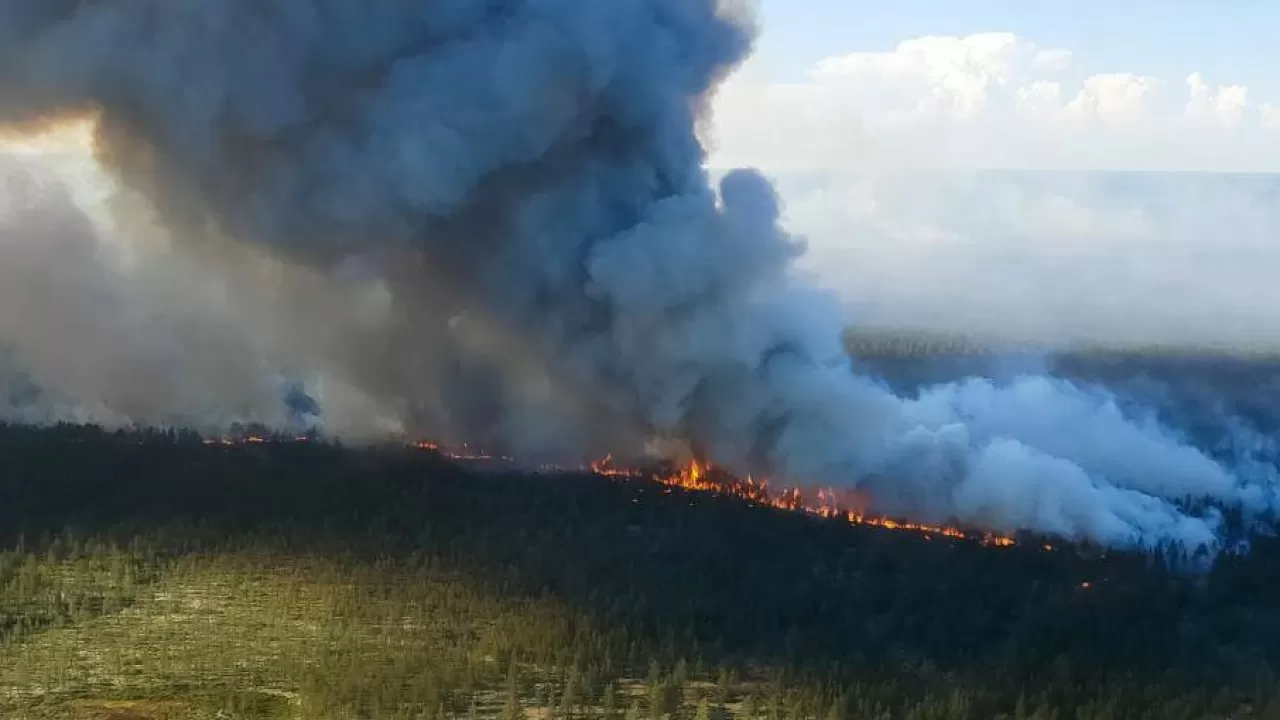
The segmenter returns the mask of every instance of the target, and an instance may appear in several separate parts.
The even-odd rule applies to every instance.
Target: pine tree
[[[715,702],[720,705],[728,703],[732,692],[733,682],[732,676],[727,668],[721,668],[718,675],[715,692]]]
[[[574,710],[578,704],[578,672],[576,668],[571,668],[567,676],[560,702],[560,717],[565,718],[571,718]]]
[[[617,712],[617,702],[616,689],[614,683],[607,683],[602,694],[601,703],[602,708],[601,712],[603,720],[616,720]]]
[[[660,683],[662,679],[662,675],[661,668],[656,660],[650,660],[648,668],[648,675],[646,683],[651,692],[653,687]]]
[[[689,678],[689,670],[686,662],[682,659],[676,665],[672,673],[672,682],[677,688],[682,689],[687,685]]]
[[[659,679],[651,685],[649,689],[649,694],[650,716],[651,720],[661,720],[664,714],[664,710],[666,690],[666,683]]]
[[[776,685],[768,703],[768,709],[767,711],[769,720],[782,720],[782,704],[781,689]]]
[[[706,698],[702,697],[699,701],[695,713],[695,720],[711,720],[711,714],[709,705]]]
[[[524,720],[524,711],[519,696],[518,674],[514,662],[509,668],[504,704],[501,715],[501,720]]]
[[[826,720],[843,720],[844,716],[844,702],[842,698],[837,698],[832,701],[825,716]]]

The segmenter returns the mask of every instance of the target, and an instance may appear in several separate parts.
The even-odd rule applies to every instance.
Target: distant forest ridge
[[[1255,360],[1280,360],[1280,349],[1263,346],[1252,348],[1231,344],[1202,343],[1154,344],[1132,343],[1108,340],[1088,341],[1034,342],[991,334],[941,331],[923,328],[880,326],[849,327],[844,334],[844,345],[853,357],[891,357],[977,355],[987,356],[1025,354],[1040,354],[1096,356],[1100,359],[1111,356],[1135,359],[1150,358],[1237,358]]]

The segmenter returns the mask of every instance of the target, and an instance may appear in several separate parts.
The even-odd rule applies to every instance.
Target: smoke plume
[[[640,447],[652,437],[681,438],[729,469],[831,486],[863,485],[886,510],[960,519],[1001,529],[1028,528],[1126,547],[1172,542],[1214,550],[1221,536],[1217,516],[1180,503],[1191,497],[1259,512],[1275,494],[1266,467],[1213,458],[1150,413],[1125,407],[1105,390],[1042,375],[956,381],[900,397],[875,377],[854,372],[841,341],[844,319],[838,300],[807,285],[791,271],[805,244],[780,226],[780,201],[769,182],[752,170],[733,171],[711,185],[698,132],[710,92],[751,50],[752,30],[746,15],[716,0],[96,0],[10,0],[0,7],[0,123],[21,127],[88,112],[97,116],[96,154],[122,187],[106,232],[50,198],[6,213],[0,286],[0,340],[54,402],[114,422],[290,422],[284,397],[299,380],[315,400],[327,430],[348,435],[389,431],[468,440],[530,458]],[[103,260],[104,235],[120,236],[136,257],[116,268]]]

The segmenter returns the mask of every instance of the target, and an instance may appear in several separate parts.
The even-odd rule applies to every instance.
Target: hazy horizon
[[[1066,344],[1229,346],[1247,352],[1280,350],[1280,295],[1269,274],[1280,260],[1280,174],[1195,171],[1033,169],[896,169],[766,172],[778,187],[788,228],[806,238],[810,248],[799,265],[848,302],[850,324],[972,334],[1035,343]]]

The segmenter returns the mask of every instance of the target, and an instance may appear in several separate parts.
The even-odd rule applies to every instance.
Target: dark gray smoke
[[[681,437],[729,468],[830,485],[864,484],[885,508],[1130,546],[1172,541],[1214,548],[1219,532],[1215,516],[1183,510],[1175,501],[1193,496],[1260,511],[1274,500],[1270,475],[1219,463],[1153,418],[1124,411],[1103,391],[1036,374],[999,384],[981,378],[937,386],[905,399],[853,371],[842,347],[839,303],[793,278],[792,263],[804,246],[779,226],[780,203],[769,183],[754,171],[735,171],[711,187],[697,130],[709,92],[750,50],[752,34],[745,17],[715,0],[8,0],[0,9],[0,123],[30,123],[58,113],[99,112],[98,154],[132,192],[145,197],[175,248],[166,262],[208,268],[233,290],[218,317],[227,337],[214,342],[190,334],[210,323],[206,304],[163,336],[178,339],[168,355],[144,352],[179,388],[108,408],[134,420],[184,406],[192,382],[203,401],[214,378],[243,390],[281,372],[309,374],[345,388],[351,412],[314,390],[327,425],[372,428],[389,417],[401,431],[465,439],[527,456],[637,447],[652,437]],[[375,289],[389,299],[371,318],[351,310],[358,288]],[[176,367],[202,367],[211,352],[236,360],[224,371],[174,372]],[[105,397],[87,381],[64,391],[79,402]],[[243,270],[277,262],[281,285]],[[233,414],[260,414],[253,389]],[[262,295],[254,307],[235,300],[250,289]],[[1,337],[22,350],[39,339]]]

